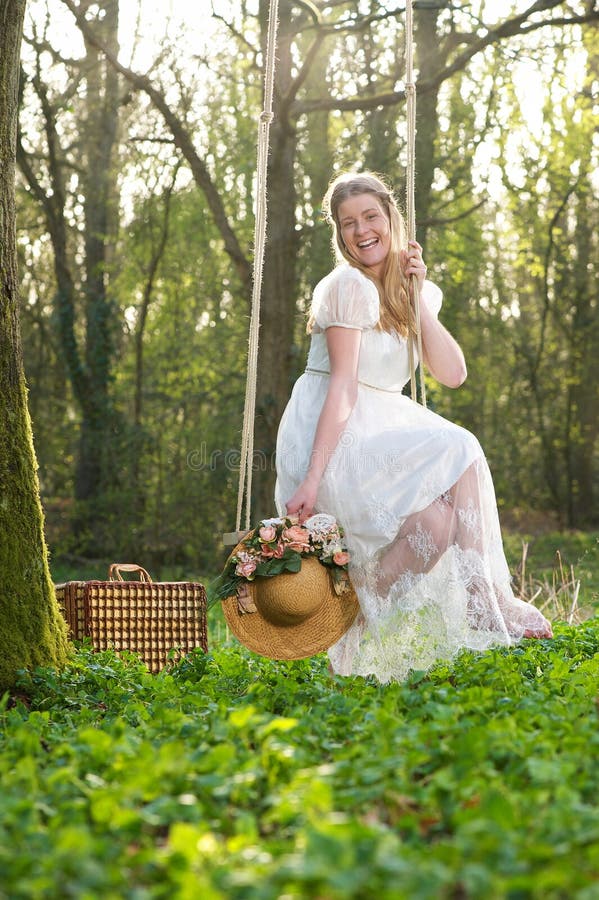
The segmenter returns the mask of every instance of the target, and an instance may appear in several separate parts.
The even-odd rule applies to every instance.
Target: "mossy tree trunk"
[[[0,0],[0,692],[13,686],[17,669],[38,664],[55,665],[64,661],[67,643],[64,623],[57,607],[49,571],[43,528],[43,521],[21,352],[18,315],[18,289],[15,220],[15,162],[19,61],[25,0]]]

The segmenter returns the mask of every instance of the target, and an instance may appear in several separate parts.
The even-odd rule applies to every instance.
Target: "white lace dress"
[[[481,447],[473,434],[415,403],[401,392],[410,377],[406,339],[375,329],[379,315],[378,293],[373,283],[355,268],[343,263],[319,283],[314,292],[312,308],[315,320],[306,370],[296,383],[278,429],[275,503],[280,515],[306,474],[318,420],[328,388],[329,363],[324,330],[332,325],[362,330],[357,401],[320,483],[316,510],[334,515],[344,528],[351,557],[350,573],[362,610],[351,630],[328,651],[334,670],[341,674],[375,675],[381,682],[404,679],[411,669],[426,669],[439,659],[451,659],[462,647],[481,650],[492,645],[514,643],[528,630],[537,631],[547,624],[537,608],[514,598],[503,550],[492,479]],[[438,315],[442,298],[440,288],[425,281],[422,300]]]

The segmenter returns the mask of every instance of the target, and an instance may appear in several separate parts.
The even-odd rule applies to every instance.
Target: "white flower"
[[[284,519],[280,517],[275,517],[267,519],[261,521],[259,526],[275,526],[283,523]]]
[[[315,514],[305,521],[304,525],[312,535],[323,536],[337,527],[337,523],[335,517],[327,514]]]
[[[251,552],[244,551],[242,550],[237,553],[235,558],[236,558],[238,562],[242,563],[246,563],[251,561],[255,559],[255,554]]]

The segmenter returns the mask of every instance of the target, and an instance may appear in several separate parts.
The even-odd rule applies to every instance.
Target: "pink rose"
[[[348,552],[344,551],[337,551],[333,556],[333,562],[337,565],[342,566],[348,563],[350,556]]]
[[[264,544],[260,549],[261,557],[265,559],[269,559],[275,557],[275,548],[274,548],[268,544]]]
[[[289,542],[293,541],[296,542],[307,542],[309,536],[307,531],[302,525],[293,525],[288,528],[284,529],[282,535],[283,539]]]
[[[283,555],[285,551],[285,545],[281,542],[279,542],[273,550],[273,556],[276,558],[281,558]]]
[[[282,534],[282,538],[289,545],[291,549],[301,552],[307,550],[309,547],[309,533],[303,526],[295,525],[284,530]]]
[[[235,573],[240,576],[248,579],[252,576],[255,571],[257,563],[254,559],[250,559],[238,563],[235,570]]]
[[[267,525],[269,526],[264,526],[259,529],[259,538],[261,541],[268,542],[272,541],[276,536],[276,529],[271,525]]]

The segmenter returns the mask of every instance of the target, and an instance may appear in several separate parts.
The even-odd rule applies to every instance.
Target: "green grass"
[[[382,686],[369,680],[328,677],[325,656],[289,664],[263,660],[238,645],[217,647],[209,657],[196,651],[172,670],[151,677],[137,661],[81,649],[61,675],[47,669],[22,676],[18,695],[0,715],[0,898],[28,898],[189,898],[367,900],[426,900],[430,898],[595,899],[599,869],[599,733],[596,702],[599,683],[599,619],[576,627],[558,626],[555,639],[480,654],[466,653],[426,675],[416,672],[407,683]]]
[[[464,653],[453,663],[388,686],[357,678],[329,678],[325,656],[290,664],[258,658],[229,638],[219,606],[209,614],[210,656],[197,651],[170,670],[152,677],[137,660],[80,648],[65,671],[22,672],[18,693],[0,703],[0,900],[64,900],[160,900],[284,900],[480,900],[594,900],[599,897],[599,722],[599,618],[592,618],[577,627],[557,625],[555,639],[480,654]],[[529,537],[524,588],[567,606],[575,582],[580,580],[580,601],[589,608],[599,605],[599,534],[572,532]],[[104,567],[55,566],[55,581],[105,577]],[[513,572],[522,558],[522,535],[506,534],[506,550]],[[191,577],[175,571],[162,575],[164,581]],[[554,567],[557,549],[563,565]]]

